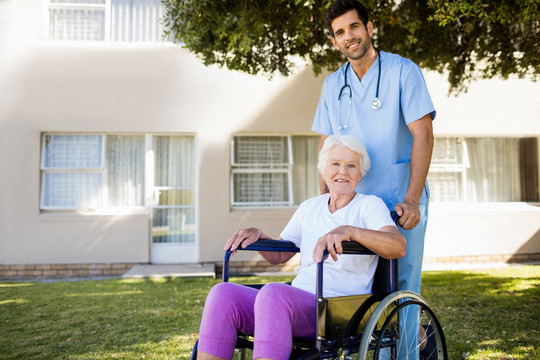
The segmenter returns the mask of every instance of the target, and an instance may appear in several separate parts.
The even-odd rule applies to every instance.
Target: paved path
[[[150,278],[173,277],[216,277],[215,264],[182,264],[160,265],[144,264],[142,265],[137,265],[132,268],[126,273],[122,275],[122,278]],[[467,270],[478,269],[485,269],[507,267],[524,265],[522,264],[492,263],[481,263],[477,264],[467,263],[442,263],[440,264],[423,264],[423,271]],[[266,272],[258,273],[252,273],[259,276],[278,275],[294,275],[296,272]]]
[[[146,264],[142,265],[137,265],[132,267],[129,271],[122,275],[122,278],[145,278],[168,277],[216,277],[215,268],[215,264],[184,264],[176,265],[178,264],[166,265],[155,265]]]

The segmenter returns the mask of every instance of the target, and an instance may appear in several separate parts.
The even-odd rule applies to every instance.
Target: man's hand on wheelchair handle
[[[406,230],[410,230],[414,228],[420,221],[420,216],[419,205],[413,201],[405,200],[404,201],[395,205],[395,211],[399,217],[398,222],[401,227]]]
[[[335,262],[339,257],[337,256],[342,254],[343,250],[341,243],[345,241],[349,240],[351,235],[349,230],[349,226],[345,225],[344,226],[340,226],[334,229],[320,238],[319,239],[313,251],[313,260],[318,263],[324,261],[323,256],[325,250],[327,250],[329,254]]]
[[[227,241],[224,249],[225,251],[230,250],[234,255],[239,247],[245,248],[251,244],[255,242],[261,238],[270,238],[260,230],[256,228],[248,228],[239,230]]]

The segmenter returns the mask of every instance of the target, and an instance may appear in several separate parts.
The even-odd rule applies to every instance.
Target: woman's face
[[[356,187],[362,176],[360,170],[360,158],[359,154],[344,146],[337,145],[330,150],[327,163],[324,172],[323,177],[329,189],[330,193],[336,195],[354,192]]]

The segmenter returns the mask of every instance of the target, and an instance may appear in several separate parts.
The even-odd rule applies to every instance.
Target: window
[[[153,243],[167,243],[176,242],[191,243],[195,242],[195,226],[196,220],[195,197],[195,142],[194,137],[186,136],[152,136],[152,151],[154,155],[154,177],[153,196],[155,203],[152,218],[152,231]]]
[[[92,209],[117,206],[151,206],[194,205],[194,136],[113,135],[91,134],[43,134],[42,139],[41,171],[42,175],[41,192],[41,209]],[[150,150],[153,164],[148,163],[147,156]]]
[[[265,136],[249,135],[240,135],[233,138],[231,156],[232,171],[231,176],[231,190],[232,198],[231,202],[233,207],[263,207],[290,206],[298,204],[304,200],[319,193],[318,172],[316,166],[318,155],[319,136],[269,135]]]
[[[89,41],[146,41],[157,42],[162,40],[163,28],[160,20],[163,15],[161,0],[50,0],[48,5],[49,39],[54,40]]]
[[[45,211],[61,211],[95,209],[111,207],[145,207],[151,211],[153,244],[162,243],[192,243],[196,242],[195,149],[195,137],[187,135],[156,135],[144,134],[140,135],[98,134],[42,134],[41,172],[41,193],[40,208]]]
[[[42,142],[42,176],[41,209],[47,210],[56,209],[93,209],[111,206],[145,206],[144,183],[145,179],[144,166],[145,152],[145,135],[95,135],[73,134],[44,134]]]
[[[462,201],[466,196],[467,183],[466,170],[470,167],[467,149],[467,145],[464,139],[460,138],[436,138],[433,151],[431,166],[428,178],[431,196],[434,201]]]
[[[48,209],[63,208],[68,209],[101,207],[103,203],[103,183],[105,178],[104,157],[104,137],[100,135],[44,135],[42,154],[42,182],[41,209]]]
[[[428,180],[431,194],[431,200],[436,201],[495,202],[538,201],[539,192],[538,187],[538,143],[537,138],[481,138],[448,137],[444,138],[436,138]]]

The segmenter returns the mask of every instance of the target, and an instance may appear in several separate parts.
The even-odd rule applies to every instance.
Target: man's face
[[[366,27],[358,16],[357,12],[354,9],[336,18],[331,24],[334,32],[334,36],[331,40],[336,49],[340,51],[350,60],[357,60],[362,58],[367,52],[371,46],[371,37],[373,34],[373,26],[371,22],[368,22]]]

